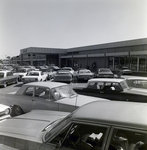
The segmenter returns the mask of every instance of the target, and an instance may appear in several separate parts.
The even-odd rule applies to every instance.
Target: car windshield
[[[71,71],[71,68],[64,68],[61,70],[67,70]]]
[[[101,69],[98,71],[103,72],[112,72],[108,69]]]
[[[120,82],[120,84],[124,91],[125,88],[126,89],[130,89],[128,85],[125,81],[121,81],[123,82]]]
[[[30,74],[29,72],[27,76],[39,76],[39,73],[37,72],[30,72]]]
[[[64,98],[68,98],[72,96],[76,96],[78,94],[69,86],[71,85],[63,85],[65,86],[61,86],[54,88],[51,89],[51,90],[56,100],[58,100]]]
[[[4,78],[4,73],[2,71],[0,74],[0,78]]]
[[[92,73],[88,70],[80,70],[79,73]]]
[[[24,69],[20,69],[16,72],[22,73],[26,73],[26,70]]]

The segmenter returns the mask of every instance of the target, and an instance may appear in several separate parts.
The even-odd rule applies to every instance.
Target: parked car
[[[70,72],[69,70],[58,70],[54,77],[55,78],[51,81],[60,82],[64,82],[68,83],[72,82],[73,78],[73,76]]]
[[[73,76],[74,74],[74,70],[70,67],[63,67],[62,70],[68,70]]]
[[[126,79],[108,78],[93,78],[95,79],[90,79],[84,88],[82,87],[77,87],[77,86],[73,88],[78,94],[82,94],[90,96],[94,96],[108,99],[113,100],[130,101],[143,102],[147,102],[147,91],[146,89],[132,88],[129,87],[126,81]]]
[[[77,80],[86,80],[86,81],[93,78],[94,77],[94,73],[93,73],[88,69],[79,69],[81,70],[77,71],[76,78],[77,76]]]
[[[17,75],[18,76],[18,80],[21,81],[22,79],[22,77],[26,76],[28,72],[32,71],[32,69],[30,68],[20,68],[14,73],[13,74],[13,75]]]
[[[6,105],[0,104],[0,120],[10,117],[10,116],[12,109],[11,107]]]
[[[126,79],[128,86],[132,88],[140,88],[147,89],[147,77],[130,77]]]
[[[21,149],[34,150],[51,150],[55,149],[62,150],[147,150],[147,123],[146,119],[147,113],[147,103],[124,102],[112,101],[104,102],[100,102],[93,102],[85,105],[81,107],[74,112],[66,116],[59,121],[60,117],[64,116],[62,112],[57,114],[56,112],[44,113],[43,112],[35,114],[34,115],[35,118],[23,115],[2,121],[0,123],[0,143],[13,148]]]
[[[42,81],[47,81],[47,74],[45,74],[41,71],[32,71],[28,72],[28,74],[26,76],[22,77],[22,81],[25,85],[25,83],[34,82],[39,81],[37,82]]]
[[[6,70],[1,70],[0,73],[0,86],[3,86],[4,88],[8,86],[6,85],[13,84],[15,83],[16,85],[18,82],[18,76],[16,75],[12,75],[14,74],[10,71]]]
[[[13,106],[12,112],[11,115],[13,116],[28,112],[34,109],[54,110],[59,111],[73,112],[76,108],[92,101],[101,100],[107,100],[101,98],[86,96],[78,94],[73,90],[69,84],[57,82],[53,82],[47,81],[49,82],[32,82],[27,84],[23,84],[18,91],[5,94],[3,100],[1,97],[0,101],[1,103],[9,106]]]
[[[97,69],[97,71],[95,73],[95,77],[98,78],[114,78],[114,73],[108,68],[101,68]]]
[[[128,68],[130,67],[124,66],[122,68],[121,66],[118,70],[124,75],[131,75],[132,74],[132,70],[130,69]]]

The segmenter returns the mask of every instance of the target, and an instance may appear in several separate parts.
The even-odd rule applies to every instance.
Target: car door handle
[[[32,99],[32,102],[37,100]]]

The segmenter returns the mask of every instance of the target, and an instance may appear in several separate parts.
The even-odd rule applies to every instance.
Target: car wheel
[[[7,87],[7,83],[5,82],[3,86],[5,89]]]
[[[17,116],[23,114],[23,111],[21,107],[16,105],[14,106],[13,106],[11,114],[12,118],[14,116]]]

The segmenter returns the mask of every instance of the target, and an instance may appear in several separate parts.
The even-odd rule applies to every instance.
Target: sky
[[[143,38],[147,38],[147,0],[0,0],[0,59],[4,59],[8,56],[12,57],[20,54],[20,50],[29,47],[59,48],[70,48],[93,45],[115,42],[120,41],[138,39]]]

